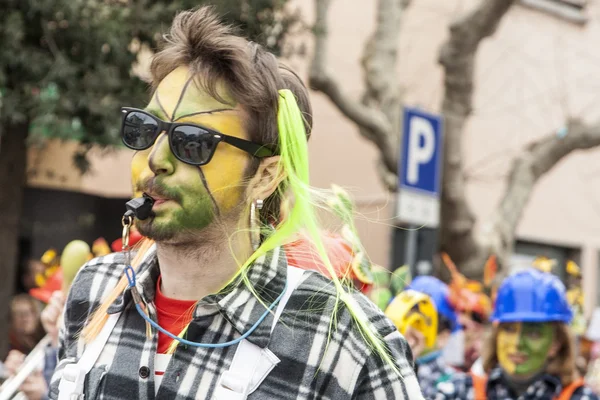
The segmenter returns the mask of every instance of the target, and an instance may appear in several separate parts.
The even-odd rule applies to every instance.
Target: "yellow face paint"
[[[219,143],[210,162],[202,167],[193,166],[179,161],[171,152],[168,139],[163,131],[151,148],[135,153],[131,165],[131,173],[134,195],[139,196],[146,191],[155,192],[172,201],[155,203],[153,208],[154,216],[144,221],[137,221],[141,233],[158,240],[172,237],[176,232],[184,230],[199,230],[210,224],[216,216],[230,213],[242,200],[244,189],[244,173],[251,158],[246,152],[224,143]],[[169,74],[159,85],[150,103],[146,108],[148,112],[165,121],[186,122],[206,127],[224,134],[249,140],[243,125],[243,112],[239,106],[220,102],[198,87],[190,77],[189,68],[180,67]],[[229,101],[226,91],[221,87],[219,91],[220,95]]]
[[[516,364],[512,361],[511,356],[517,353],[522,324],[520,323],[515,323],[513,324],[503,324],[499,329],[497,339],[497,355],[500,366],[509,374],[514,374],[516,369]]]
[[[554,338],[554,330],[551,324],[545,323],[506,323],[500,325],[498,329],[497,342],[497,354],[499,363],[503,370],[510,375],[522,378],[532,376],[542,370],[548,357],[548,353]]]

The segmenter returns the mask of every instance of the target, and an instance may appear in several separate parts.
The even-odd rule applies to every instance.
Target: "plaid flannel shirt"
[[[487,385],[487,400],[554,400],[562,392],[562,386],[560,381],[557,377],[547,374],[542,376],[528,387],[528,389],[521,396],[516,396],[506,385],[503,381],[502,372],[498,367],[490,373]],[[465,374],[456,375],[451,381],[438,384],[438,392],[434,400],[474,400],[473,381],[470,375]],[[587,386],[582,386],[575,391],[570,400],[598,400],[599,398]]]
[[[449,381],[455,374],[461,374],[446,364],[440,352],[438,356],[425,362],[419,362],[417,359],[417,376],[423,394],[426,399],[433,399],[437,391],[437,385],[442,382]]]
[[[306,272],[303,280],[291,296],[279,321],[271,335],[272,314],[246,339],[261,348],[268,347],[281,361],[248,398],[253,399],[422,399],[412,362],[412,355],[406,342],[391,322],[368,299],[357,292],[352,292],[352,298],[362,311],[364,316],[383,337],[401,373],[401,377],[367,346],[346,308],[340,304],[332,331],[330,327],[336,293],[330,281],[318,273]],[[172,357],[155,397],[153,364],[157,345],[157,334],[154,329],[152,338],[147,338],[145,322],[132,305],[131,292],[127,290],[109,309],[109,313],[122,313],[97,362],[86,378],[85,390],[86,400],[137,399],[210,399],[220,377],[229,368],[237,345],[221,348],[202,348],[179,345]],[[81,357],[84,345],[77,336],[90,315],[122,276],[124,269],[124,256],[118,253],[90,261],[78,274],[68,296],[59,352],[60,362],[53,377],[50,398],[57,399],[59,382],[65,365]],[[198,302],[186,336],[188,340],[205,343],[219,343],[235,339],[247,331],[264,312],[264,308],[241,281],[237,280],[217,294],[208,296]],[[283,291],[286,279],[287,260],[282,249],[276,249],[254,263],[247,274],[259,295],[268,305]],[[138,269],[136,287],[147,304],[150,317],[156,320],[156,311],[153,303],[156,281],[160,273],[155,252]]]

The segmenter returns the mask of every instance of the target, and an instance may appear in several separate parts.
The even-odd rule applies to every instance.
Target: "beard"
[[[136,220],[136,227],[140,233],[142,235],[157,242],[164,242],[169,241],[173,239],[177,236],[177,232],[172,229],[165,229],[161,227],[154,223],[156,215],[153,211],[148,219],[142,220]]]
[[[157,215],[153,210],[149,218],[142,220],[136,220],[135,224],[140,234],[158,243],[184,248],[195,248],[219,244],[226,246],[230,235],[238,230],[243,231],[239,229],[241,220],[246,213],[244,213],[245,205],[241,201],[236,207],[225,214],[215,215],[211,209],[197,210],[188,213],[180,209],[181,212]],[[189,221],[196,221],[194,224]]]

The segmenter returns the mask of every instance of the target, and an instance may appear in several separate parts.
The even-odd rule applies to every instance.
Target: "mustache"
[[[156,177],[153,177],[142,182],[136,185],[136,190],[141,191],[151,196],[155,196],[163,198],[167,200],[172,200],[178,202],[180,201],[178,194],[174,193],[174,191],[170,190],[165,186],[156,180]]]

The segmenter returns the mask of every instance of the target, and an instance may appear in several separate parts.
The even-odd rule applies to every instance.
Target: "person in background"
[[[9,344],[11,350],[17,350],[25,355],[30,352],[44,335],[44,332],[40,320],[41,305],[34,298],[27,294],[20,294],[13,297],[11,304],[11,317],[9,335]]]
[[[28,259],[23,263],[22,268],[22,273],[20,281],[18,282],[19,290],[20,291],[28,292],[29,290],[38,286],[36,280],[36,276],[43,275],[46,269],[46,265],[40,260],[36,259]]]
[[[594,400],[598,399],[577,375],[575,364],[575,354],[574,345],[568,325],[573,315],[566,298],[566,291],[562,282],[555,276],[532,268],[517,273],[506,278],[498,290],[494,312],[491,318],[494,323],[489,337],[484,347],[483,366],[486,375],[482,377],[475,374],[457,376],[449,381],[440,383],[435,399],[440,400],[460,399],[465,400],[505,400],[509,399],[522,400]]]
[[[447,381],[458,372],[446,364],[442,356],[442,352],[449,340],[451,335],[460,328],[456,312],[452,307],[448,300],[449,289],[447,285],[435,277],[429,276],[419,276],[414,279],[407,288],[427,295],[433,302],[436,308],[438,323],[434,346],[430,348],[425,347],[422,343],[423,336],[416,336],[419,341],[420,354],[415,353],[417,369],[417,374],[422,391],[425,398],[429,399],[434,397],[437,390],[436,388],[439,383]]]
[[[442,253],[443,262],[451,272],[452,279],[449,285],[448,299],[452,307],[457,312],[458,322],[462,328],[464,340],[464,356],[462,365],[452,365],[465,372],[469,372],[479,360],[482,350],[483,341],[492,309],[492,302],[487,292],[491,291],[491,286],[496,269],[495,257],[490,257],[484,267],[484,283],[468,279],[458,271],[458,269],[447,254]]]
[[[50,343],[43,349],[44,353],[43,365],[26,379],[19,389],[29,400],[38,400],[47,399],[50,382],[58,361],[59,329],[59,323],[63,312],[66,295],[77,272],[90,257],[90,246],[80,240],[73,240],[64,248],[60,257],[60,268],[54,268],[54,273],[45,278],[42,286],[30,289],[29,295],[47,305],[41,313],[41,323],[45,332],[50,338]],[[14,376],[22,365],[26,356],[18,350],[11,350],[6,362],[6,370],[9,376]],[[59,257],[55,252],[52,259],[55,266],[59,265],[56,261]],[[46,251],[45,255],[50,254]]]
[[[50,381],[58,360],[57,354],[58,340],[59,319],[64,307],[65,295],[60,291],[55,291],[52,294],[47,305],[41,313],[41,322],[44,329],[51,338],[50,345],[45,348],[43,369],[34,371],[23,383],[19,389],[24,394],[28,400],[47,400]],[[24,354],[17,350],[11,350],[5,363],[5,367],[9,376],[14,376],[22,366],[25,358]]]

